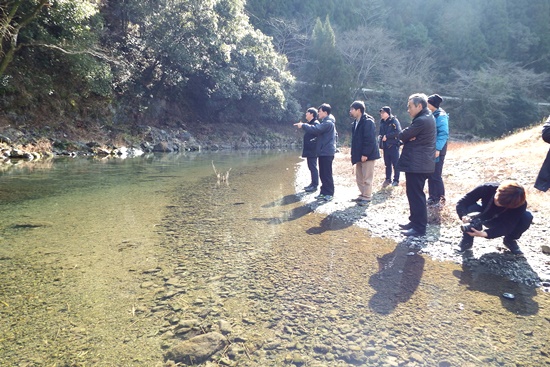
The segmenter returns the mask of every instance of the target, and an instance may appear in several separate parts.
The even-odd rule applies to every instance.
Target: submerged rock
[[[217,352],[223,349],[227,345],[228,341],[222,334],[215,332],[200,335],[178,344],[169,349],[165,355],[165,359],[177,362],[182,362],[188,364],[193,364],[200,363],[206,360]]]

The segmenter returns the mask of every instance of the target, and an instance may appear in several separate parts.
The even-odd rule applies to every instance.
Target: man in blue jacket
[[[409,223],[402,225],[398,225],[405,230],[401,233],[406,236],[420,236],[425,235],[427,226],[427,217],[426,196],[424,192],[425,183],[429,176],[434,172],[435,164],[434,160],[435,154],[436,129],[434,117],[427,108],[427,96],[421,93],[417,93],[410,96],[408,100],[408,112],[412,119],[411,125],[404,129],[399,135],[399,139],[404,143],[402,152],[398,162],[398,169],[406,174],[406,194],[408,199],[410,212]]]
[[[447,149],[447,143],[449,135],[448,114],[439,106],[443,100],[438,94],[434,94],[428,97],[428,108],[432,113],[436,121],[436,129],[437,133],[436,137],[435,168],[434,172],[428,179],[428,187],[429,193],[427,205],[434,206],[445,203],[445,192],[444,183],[442,177],[442,171]]]
[[[317,136],[311,133],[305,132],[303,139],[303,146],[302,157],[307,159],[308,168],[310,172],[311,178],[310,184],[303,189],[307,192],[316,192],[319,182],[319,175],[317,165]],[[305,117],[308,124],[314,126],[320,123],[316,120],[317,116],[317,109],[310,107],[306,112]]]
[[[331,114],[331,106],[325,103],[318,107],[318,118],[320,123],[314,126],[300,122],[293,125],[303,129],[306,133],[310,133],[317,136],[317,153],[319,165],[319,172],[321,183],[322,183],[320,193],[315,199],[326,201],[333,200],[334,190],[334,185],[332,169],[332,165],[336,149],[336,137],[335,118]]]
[[[351,158],[351,163],[355,166],[356,182],[360,192],[359,196],[356,200],[358,205],[363,206],[367,205],[372,199],[372,187],[374,172],[375,160],[380,159],[380,153],[377,144],[375,123],[373,117],[365,113],[365,104],[361,101],[355,101],[351,104],[349,113],[354,120],[352,127]]]

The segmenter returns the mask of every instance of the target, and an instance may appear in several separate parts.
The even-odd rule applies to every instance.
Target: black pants
[[[391,146],[393,147],[383,149],[384,162],[385,166],[385,176],[386,180],[390,181],[392,173],[392,168],[393,166],[394,176],[393,181],[399,182],[400,174],[399,170],[397,168],[397,164],[399,157],[399,146],[397,145]]]
[[[409,219],[413,229],[421,233],[426,233],[427,219],[426,196],[424,190],[425,182],[431,174],[429,173],[413,173],[405,172],[406,180],[406,192],[409,204],[410,214]]]
[[[520,219],[515,228],[512,229],[505,237],[506,239],[517,240],[521,237],[524,232],[528,230],[533,220],[533,216],[531,212],[526,210],[522,215]],[[478,212],[483,212],[482,207],[478,204],[473,204],[467,208],[467,214]],[[464,238],[470,238],[473,242],[473,237],[464,233]],[[489,224],[488,228],[492,227]]]
[[[435,170],[433,174],[429,177],[428,182],[429,198],[438,201],[440,200],[440,198],[445,196],[445,190],[443,181],[442,176],[442,171],[445,158],[445,155],[440,155],[438,160],[435,165]]]
[[[319,164],[319,174],[322,185],[321,184],[320,194],[334,196],[334,185],[332,167],[334,156],[318,156]]]
[[[317,157],[307,157],[307,160],[308,168],[310,171],[311,175],[311,179],[310,186],[317,187],[318,187],[319,183],[319,173],[317,167]]]

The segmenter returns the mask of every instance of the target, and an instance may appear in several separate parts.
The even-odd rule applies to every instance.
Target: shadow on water
[[[462,271],[458,270],[454,271],[453,275],[459,279],[459,284],[466,286],[468,290],[485,293],[485,294],[499,298],[502,307],[508,311],[515,314],[524,316],[537,314],[539,311],[539,304],[533,299],[537,294],[535,286],[531,286],[513,281],[502,276],[496,275],[487,264],[506,264],[511,255],[507,254],[489,253],[481,256],[479,260],[472,264],[471,262],[463,263]],[[526,267],[533,271],[525,258],[512,258],[516,264],[521,263],[521,267]],[[512,294],[514,299],[506,298],[503,294]]]
[[[300,197],[294,194],[290,194],[292,195],[287,195],[282,198],[278,200],[276,200],[268,204],[263,205],[262,208],[270,208],[280,206],[288,205],[296,203],[300,201]]]
[[[370,309],[377,313],[386,315],[392,313],[398,304],[407,302],[415,292],[418,287],[423,273],[425,261],[423,257],[409,251],[408,247],[403,242],[398,244],[392,252],[377,258],[378,264],[378,272],[372,275],[369,280],[369,284],[377,291],[371,298],[369,303]]]

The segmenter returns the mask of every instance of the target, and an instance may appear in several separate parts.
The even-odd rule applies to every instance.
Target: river
[[[26,163],[0,173],[0,279],[0,366],[166,366],[165,353],[180,340],[222,328],[231,344],[203,365],[266,366],[300,365],[311,366],[537,366],[550,364],[550,306],[548,296],[535,288],[472,272],[458,264],[435,261],[420,255],[410,256],[409,249],[389,240],[369,237],[368,231],[314,212],[295,195],[294,183],[298,152],[249,152],[154,155],[130,159],[58,159],[46,162]],[[221,173],[229,171],[228,182],[216,179],[212,164]],[[503,298],[501,293],[513,291],[515,300]]]

